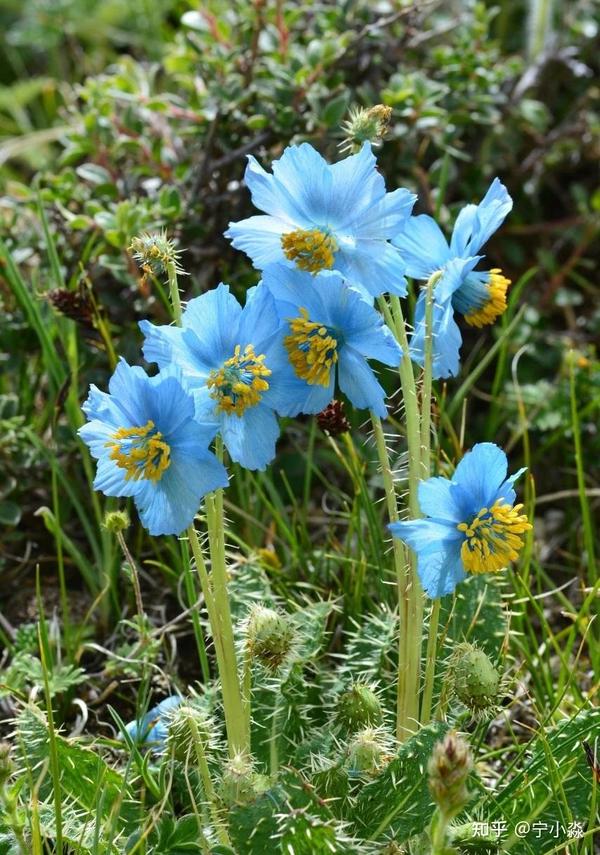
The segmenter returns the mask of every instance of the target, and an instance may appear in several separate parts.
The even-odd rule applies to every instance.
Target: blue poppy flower
[[[163,747],[167,738],[170,716],[172,712],[180,706],[182,699],[180,695],[172,695],[162,701],[146,713],[141,719],[132,721],[126,725],[125,730],[135,743],[151,745],[155,750]]]
[[[78,432],[98,462],[94,487],[109,496],[133,498],[143,524],[152,535],[179,534],[191,524],[204,494],[228,484],[226,469],[207,448],[217,431],[217,423],[198,419],[193,397],[183,385],[180,372],[173,368],[150,379],[140,367],[131,367],[122,359],[109,382],[109,395],[93,386],[82,408],[89,420]]]
[[[263,274],[263,284],[274,297],[277,313],[285,325],[279,340],[279,362],[284,361],[288,369],[283,373],[286,396],[276,395],[274,404],[282,415],[321,412],[333,399],[337,375],[338,386],[356,407],[372,409],[379,417],[386,417],[385,393],[366,359],[371,358],[390,366],[399,366],[402,351],[378,312],[358,291],[347,286],[340,274],[331,270],[314,275],[279,264],[267,266]]]
[[[432,477],[420,483],[418,494],[420,510],[426,518],[393,523],[388,526],[393,535],[408,544],[417,555],[417,567],[422,586],[430,597],[435,598],[452,593],[468,573],[498,572],[516,559],[523,545],[522,535],[531,528],[526,516],[521,513],[522,504],[515,504],[516,496],[513,486],[525,469],[507,478],[507,455],[494,443],[480,443],[464,456],[451,479]]]
[[[473,269],[484,256],[478,255],[482,246],[500,226],[512,207],[512,200],[503,184],[496,177],[479,205],[466,205],[457,218],[449,245],[435,220],[426,215],[411,217],[393,242],[401,251],[406,264],[406,273],[415,279],[427,280],[437,271],[443,272],[434,287],[433,327],[434,377],[456,376],[459,364],[459,351],[462,340],[453,312],[463,315],[467,324],[478,328],[491,323],[506,310],[506,293],[510,282],[498,268],[480,272]],[[424,360],[425,322],[425,292],[421,291],[417,303],[410,349],[412,360],[422,365]]]
[[[220,433],[232,459],[248,469],[264,469],[274,456],[279,429],[274,400],[292,403],[293,393],[286,389],[279,370],[285,363],[277,344],[277,334],[281,325],[271,295],[260,286],[247,291],[246,304],[243,309],[226,284],[220,284],[217,288],[191,300],[183,314],[181,328],[170,326],[157,327],[144,320],[139,324],[146,338],[143,350],[146,359],[163,367],[175,364],[181,369],[189,387],[195,394],[199,410],[206,418],[218,422]]]
[[[235,246],[248,254],[257,268],[263,270],[268,264],[279,262],[312,273],[329,269],[337,270],[354,285],[373,297],[388,292],[404,296],[406,292],[403,261],[400,253],[389,240],[400,232],[410,214],[416,197],[402,188],[386,194],[384,178],[376,169],[376,160],[369,143],[365,143],[360,152],[333,164],[328,164],[310,144],[287,147],[281,158],[272,163],[272,174],[267,173],[253,157],[249,157],[245,180],[257,208],[268,213],[230,224],[227,234]]]

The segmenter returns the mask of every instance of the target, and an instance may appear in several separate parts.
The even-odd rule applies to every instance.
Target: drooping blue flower
[[[284,385],[286,397],[276,396],[274,404],[282,415],[319,412],[329,404],[334,395],[336,379],[341,390],[356,407],[372,409],[379,417],[386,417],[385,393],[367,362],[370,357],[388,366],[399,366],[402,351],[380,315],[361,293],[349,287],[338,272],[327,270],[314,275],[280,264],[267,266],[263,274],[263,284],[274,297],[277,313],[285,325],[279,338],[280,356],[287,366]]]
[[[420,483],[418,494],[420,511],[427,516],[420,519],[392,523],[388,526],[393,535],[408,544],[417,555],[417,570],[424,590],[433,599],[453,592],[468,573],[498,572],[516,559],[523,544],[522,534],[531,528],[526,516],[521,513],[522,504],[515,505],[516,496],[513,486],[525,469],[507,478],[507,455],[494,443],[480,443],[464,456],[451,478],[433,477]]]
[[[257,208],[267,213],[231,224],[225,235],[232,239],[233,245],[247,253],[257,268],[262,270],[270,263],[286,263],[293,268],[313,273],[328,269],[336,270],[354,285],[373,297],[388,292],[405,296],[404,263],[400,253],[389,240],[400,232],[410,214],[416,197],[402,187],[387,194],[383,177],[376,169],[376,160],[369,143],[365,143],[360,152],[333,164],[328,164],[310,144],[287,147],[280,159],[272,163],[272,174],[266,172],[253,157],[249,157],[245,180]]]
[[[426,215],[411,217],[393,242],[401,251],[406,264],[407,276],[426,281],[437,271],[443,271],[434,289],[433,328],[434,377],[454,376],[458,372],[461,335],[454,319],[454,312],[462,314],[469,325],[479,327],[492,323],[506,308],[506,292],[510,282],[498,268],[480,272],[473,269],[484,256],[478,255],[482,246],[500,226],[512,207],[512,200],[503,184],[496,177],[479,205],[466,205],[457,218],[449,245],[435,220]],[[424,359],[425,325],[425,293],[423,289],[418,298],[410,349],[412,359],[422,366]]]
[[[122,359],[109,382],[109,394],[92,385],[83,409],[89,420],[78,432],[98,462],[94,487],[109,496],[133,498],[143,524],[152,535],[179,534],[191,524],[204,494],[228,484],[226,469],[207,448],[217,431],[218,424],[199,418],[193,397],[184,386],[180,372],[174,367],[150,379],[140,367],[131,367]]]
[[[143,350],[146,359],[163,367],[174,364],[180,368],[190,389],[194,392],[200,412],[208,419],[218,422],[220,433],[232,459],[248,469],[264,469],[274,456],[279,430],[274,401],[292,403],[294,394],[287,388],[280,372],[285,363],[277,343],[280,324],[271,295],[261,286],[248,290],[244,309],[226,285],[221,283],[217,288],[191,300],[183,314],[181,328],[170,326],[154,326],[145,320],[139,324],[146,338]]]
[[[150,745],[155,751],[163,748],[167,738],[170,714],[181,705],[182,699],[180,695],[172,695],[162,701],[147,712],[141,719],[132,721],[126,725],[125,729],[127,733],[136,744]]]

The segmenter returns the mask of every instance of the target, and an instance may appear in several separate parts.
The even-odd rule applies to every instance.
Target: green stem
[[[189,716],[188,723],[192,734],[199,773],[201,778],[206,798],[208,802],[210,811],[220,843],[230,847],[231,845],[227,829],[219,813],[217,805],[215,792],[207,761],[203,742],[198,729],[197,725],[192,716]]]
[[[169,289],[173,313],[174,319],[177,326],[181,326],[182,320],[182,311],[176,266],[174,262],[167,262],[167,270]]]
[[[422,628],[422,592],[416,569],[416,560],[413,552],[408,552],[405,573],[404,599],[400,615],[399,640],[400,650],[405,650],[404,659],[400,661],[398,681],[397,735],[398,741],[403,741],[410,736],[418,722]],[[410,356],[406,327],[399,298],[390,295],[391,312],[384,313],[404,353],[399,368],[400,379],[404,402],[408,452],[409,510],[411,518],[418,518],[420,514],[418,500],[418,486],[421,474],[421,438],[420,415],[414,374]]]
[[[194,527],[190,525],[188,532],[190,543],[202,589],[214,643],[218,669],[221,680],[221,688],[230,757],[244,750],[246,745],[245,732],[245,718],[242,703],[232,637],[230,649],[224,633],[219,604],[208,575],[200,542]],[[214,580],[214,564],[213,566],[213,582]]]
[[[421,431],[421,467],[423,480],[431,476],[431,437],[432,423],[431,419],[432,399],[433,351],[433,318],[434,288],[441,274],[438,270],[429,279],[426,285],[424,369],[422,392]],[[421,723],[426,724],[430,721],[437,652],[437,636],[439,619],[440,602],[438,598],[432,605],[428,633],[425,677],[421,713]],[[419,614],[416,622],[422,637],[423,625],[423,600],[421,595],[419,603]]]
[[[394,563],[397,583],[400,628],[398,642],[397,716],[397,737],[400,742],[405,735],[409,725],[406,704],[408,689],[407,681],[409,669],[408,656],[408,636],[407,632],[410,601],[408,589],[410,567],[407,560],[406,550],[400,540],[393,538]],[[395,486],[384,434],[380,419],[372,412],[371,417],[381,471],[383,478],[388,516],[391,522],[396,522],[399,518]]]
[[[435,670],[437,655],[437,639],[441,601],[439,598],[433,601],[430,615],[426,659],[426,665],[421,715],[421,723],[426,726],[431,719],[432,704]]]

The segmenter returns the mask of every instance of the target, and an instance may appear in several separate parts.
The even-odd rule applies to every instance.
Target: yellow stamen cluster
[[[150,419],[146,425],[127,428],[119,428],[113,435],[113,440],[106,443],[107,447],[111,448],[110,458],[116,462],[119,467],[126,470],[126,481],[132,480],[137,481],[143,478],[155,482],[159,481],[171,463],[169,445],[165,442],[161,433],[155,430],[154,422]]]
[[[461,559],[466,572],[476,573],[495,572],[505,568],[509,562],[516,559],[523,545],[522,535],[532,527],[525,515],[521,514],[522,504],[513,506],[503,503],[503,499],[498,499],[491,508],[482,508],[470,523],[461,523],[457,525],[458,530],[464,533],[466,538],[461,548]]]
[[[317,229],[307,230],[300,229],[281,235],[281,244],[285,255],[288,260],[294,261],[299,269],[313,273],[326,269],[334,268],[334,254],[338,249],[338,245],[334,237],[327,232]]]
[[[220,411],[241,417],[247,409],[259,403],[263,393],[270,387],[265,378],[271,375],[272,371],[265,366],[265,354],[256,355],[252,345],[247,345],[242,353],[241,345],[235,345],[234,356],[225,361],[220,369],[211,371],[206,385],[214,391],[210,395],[218,402],[217,407]]]
[[[511,281],[503,275],[500,269],[496,268],[489,271],[489,280],[487,284],[488,290],[488,297],[485,303],[481,307],[468,312],[465,316],[466,322],[470,325],[479,328],[493,323],[497,317],[501,316],[507,308],[506,293]]]
[[[337,340],[326,326],[309,320],[306,308],[300,308],[300,316],[289,320],[291,334],[285,337],[284,342],[291,363],[297,376],[307,381],[308,385],[316,385],[329,386],[331,371],[338,360]]]

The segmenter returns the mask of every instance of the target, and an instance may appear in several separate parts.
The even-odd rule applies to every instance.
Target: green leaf
[[[102,818],[114,820],[117,826],[124,830],[138,818],[138,807],[133,803],[130,789],[122,775],[108,765],[97,752],[73,743],[57,734],[56,745],[60,775],[61,798],[88,812],[91,818],[98,813]],[[48,762],[50,751],[50,741],[47,723],[44,715],[37,707],[30,705],[23,709],[16,722],[16,736],[24,760],[31,769],[35,779]],[[46,775],[40,785],[40,798],[49,799],[52,791],[51,779]]]
[[[396,756],[376,780],[364,787],[357,799],[353,820],[357,832],[361,837],[376,840],[383,834],[391,835],[398,844],[423,831],[429,822],[434,810],[428,787],[427,765],[434,745],[441,740],[449,728],[445,722],[436,722],[423,729],[401,746]]]
[[[579,822],[584,829],[589,821],[593,786],[593,773],[588,764],[582,743],[587,740],[593,746],[600,732],[600,707],[586,710],[548,730],[540,729],[531,746],[531,757],[509,783],[483,806],[482,814],[491,821],[507,821],[509,834],[519,822],[545,823],[547,828],[559,823],[558,836],[552,838],[552,846],[569,843],[568,829],[571,822]],[[511,853],[518,855],[529,853],[541,855],[548,849],[549,836],[542,834],[539,838],[533,832],[511,844]]]

